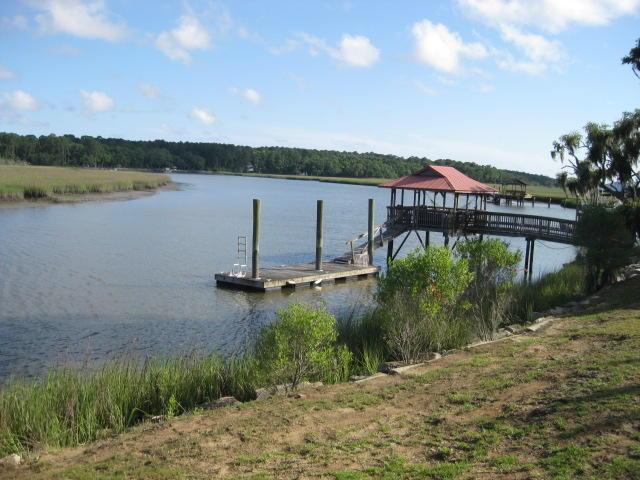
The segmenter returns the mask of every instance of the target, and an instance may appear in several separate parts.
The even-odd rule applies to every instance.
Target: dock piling
[[[374,237],[374,208],[375,204],[374,199],[369,199],[368,204],[368,241],[367,248],[369,265],[371,266],[373,265]]]
[[[253,199],[253,227],[252,244],[253,244],[252,251],[252,278],[256,279],[259,278],[259,252],[260,230],[260,221],[261,201],[258,199]]]
[[[322,262],[323,236],[323,200],[317,200],[317,213],[316,236],[316,251],[315,268],[317,271],[321,271],[323,267]]]

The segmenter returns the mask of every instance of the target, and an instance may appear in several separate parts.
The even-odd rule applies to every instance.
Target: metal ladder
[[[238,277],[245,277],[247,272],[247,236],[237,236],[237,250],[236,263],[233,264],[233,268],[231,274]]]

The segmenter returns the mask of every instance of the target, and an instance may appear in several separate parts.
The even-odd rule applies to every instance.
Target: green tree
[[[512,287],[516,276],[517,268],[522,256],[520,251],[512,252],[506,242],[498,239],[485,240],[475,239],[458,243],[456,247],[456,254],[467,260],[470,270],[473,274],[473,279],[467,288],[465,296],[470,306],[470,314],[475,320],[474,325],[479,338],[492,339],[498,327],[506,321]]]
[[[346,347],[337,345],[336,318],[324,309],[315,309],[300,303],[293,303],[277,312],[277,321],[264,329],[260,336],[256,345],[256,356],[265,373],[267,380],[276,383],[285,383],[295,390],[302,380],[316,379],[329,380],[342,380],[347,378],[351,356]]]
[[[633,71],[636,76],[640,79],[640,39],[638,39],[635,46],[631,48],[630,53],[622,58],[622,64],[626,64],[631,65]]]
[[[577,223],[576,236],[578,243],[584,250],[584,257],[587,269],[587,288],[591,291],[595,291],[612,280],[616,269],[628,264],[633,253],[633,237],[622,212],[618,209],[612,209],[601,206],[590,206],[585,208]]]

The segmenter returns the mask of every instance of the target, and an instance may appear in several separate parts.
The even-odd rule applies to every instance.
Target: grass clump
[[[0,456],[46,446],[61,447],[82,444],[108,434],[122,431],[148,417],[158,415],[173,417],[204,403],[226,395],[232,395],[245,400],[255,397],[255,369],[251,357],[244,357],[225,361],[216,355],[199,356],[193,355],[163,360],[150,359],[141,364],[132,360],[109,363],[97,371],[89,373],[71,369],[54,370],[42,378],[30,381],[10,380],[0,392]]]
[[[51,167],[18,165],[6,165],[0,164],[0,201],[36,200],[43,199],[54,199],[58,196],[88,194],[110,193],[119,191],[146,190],[157,188],[170,183],[170,178],[164,175],[141,172],[117,171],[82,168]]]
[[[575,262],[566,265],[558,271],[549,273],[530,283],[523,282],[516,285],[513,291],[511,315],[515,320],[530,320],[532,313],[544,311],[580,298],[586,294],[586,275],[583,266]]]

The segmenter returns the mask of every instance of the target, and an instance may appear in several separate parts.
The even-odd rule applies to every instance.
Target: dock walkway
[[[362,279],[377,275],[381,269],[377,266],[361,265],[333,262],[324,262],[321,270],[316,270],[314,263],[288,265],[280,267],[260,267],[260,278],[253,278],[249,275],[243,277],[222,273],[215,274],[215,279],[218,285],[257,291],[266,291],[286,288],[307,287],[314,286],[331,282],[337,283],[346,281],[350,279]]]

